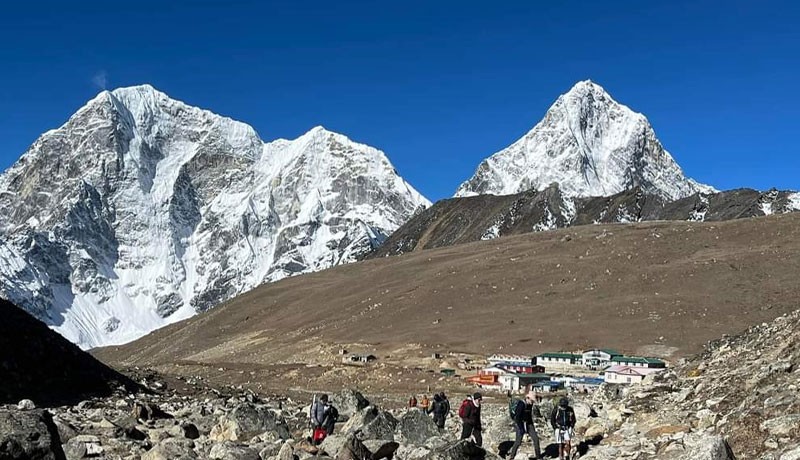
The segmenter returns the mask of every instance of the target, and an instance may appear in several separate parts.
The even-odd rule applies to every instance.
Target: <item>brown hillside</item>
[[[362,382],[378,378],[368,372],[342,370],[335,352],[339,346],[376,353],[384,365],[409,366],[405,358],[428,356],[431,350],[490,354],[497,351],[531,353],[601,346],[628,352],[680,356],[699,351],[706,341],[739,331],[798,308],[800,299],[800,213],[713,223],[662,222],[589,226],[515,236],[370,260],[264,285],[206,313],[155,332],[129,345],[94,350],[97,357],[116,365],[149,365],[166,372],[197,373],[203,368],[207,377],[236,382],[230,369],[238,370],[240,381],[282,377],[276,385],[309,385],[309,377],[331,386],[339,376]],[[318,368],[307,367],[313,363],[324,364]]]

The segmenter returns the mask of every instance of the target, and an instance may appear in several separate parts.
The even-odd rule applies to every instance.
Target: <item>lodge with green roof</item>
[[[663,360],[645,357],[626,356],[618,351],[611,349],[602,349],[597,348],[588,350],[580,354],[561,352],[550,352],[541,354],[536,357],[536,365],[547,367],[582,366],[596,370],[600,370],[612,365],[618,365],[643,368],[665,368],[666,364]]]
[[[616,356],[611,359],[612,364],[632,367],[653,368],[666,368],[666,363],[662,360],[654,358],[623,356]]]
[[[582,356],[578,354],[560,352],[556,353],[544,353],[536,356],[536,364],[542,366],[568,366],[577,365],[581,363]]]

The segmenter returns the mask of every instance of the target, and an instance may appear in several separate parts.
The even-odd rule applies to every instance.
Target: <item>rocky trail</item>
[[[347,389],[330,396],[341,415],[334,433],[318,447],[310,444],[307,414],[310,398],[281,395],[260,395],[239,386],[215,388],[202,381],[168,378],[140,368],[131,375],[144,390],[133,394],[121,387],[114,395],[87,399],[77,404],[40,409],[30,399],[0,408],[0,459],[79,459],[86,458],[135,460],[200,459],[228,460],[351,459],[451,460],[498,458],[509,450],[514,436],[504,397],[487,397],[483,411],[484,450],[458,438],[461,423],[456,414],[461,395],[451,394],[452,410],[442,433],[422,411],[402,407],[401,399],[385,399],[380,405],[371,403],[359,392]],[[796,396],[800,377],[800,310],[708,344],[706,350],[664,373],[651,375],[641,385],[623,386],[605,384],[595,393],[569,395],[577,417],[574,456],[587,459],[800,460],[800,399]],[[544,418],[535,420],[545,456],[557,457],[557,447]],[[544,398],[540,413],[548,415],[556,398]],[[524,459],[533,454],[529,443],[524,443],[516,458]]]

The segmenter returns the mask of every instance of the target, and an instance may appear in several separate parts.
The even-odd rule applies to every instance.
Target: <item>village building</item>
[[[343,362],[353,364],[366,364],[371,362],[377,360],[377,356],[370,354],[351,354],[351,355],[343,357]]]
[[[662,369],[666,367],[666,363],[662,360],[654,358],[621,356],[616,356],[611,359],[612,365],[642,368]]]
[[[540,382],[546,382],[550,380],[550,378],[547,374],[541,373],[508,373],[499,376],[498,381],[502,390],[516,392],[524,390],[527,391],[532,386]]]
[[[546,368],[551,366],[560,367],[569,367],[582,364],[582,355],[570,353],[544,353],[536,357],[536,364]]]
[[[490,388],[495,387],[499,389],[501,385],[499,380],[501,376],[509,375],[513,375],[513,373],[494,366],[490,366],[479,370],[477,375],[466,378],[467,381],[482,387],[486,387]]]
[[[528,386],[528,391],[540,392],[544,393],[551,392],[555,392],[562,388],[564,383],[547,380],[539,381]]]
[[[601,369],[609,365],[614,357],[621,357],[623,354],[611,349],[592,349],[583,352],[581,358],[582,364],[586,367],[593,369]]]
[[[663,368],[630,367],[630,366],[615,365],[608,368],[604,371],[604,380],[606,383],[623,384],[629,384],[640,383],[647,375],[663,371]]]

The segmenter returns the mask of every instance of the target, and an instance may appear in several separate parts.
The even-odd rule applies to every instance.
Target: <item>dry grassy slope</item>
[[[699,351],[705,342],[770,319],[800,306],[800,213],[713,223],[660,222],[579,227],[549,232],[527,234],[367,261],[288,279],[258,288],[208,312],[157,331],[133,343],[94,351],[100,359],[119,365],[154,365],[186,361],[212,364],[237,363],[311,362],[329,360],[329,353],[321,354],[316,344],[372,343],[378,352],[387,353],[409,343],[444,345],[444,349],[488,353],[500,350],[531,353],[553,350],[573,350],[593,346],[611,347],[634,354],[654,345],[677,348],[675,357]]]

